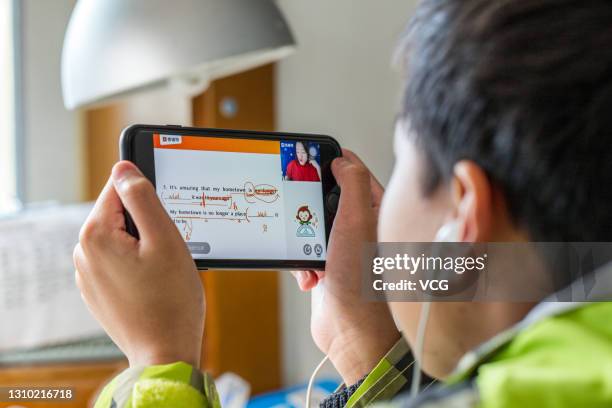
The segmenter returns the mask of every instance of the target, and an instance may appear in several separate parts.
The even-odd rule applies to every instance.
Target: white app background
[[[284,181],[285,201],[285,212],[287,215],[286,232],[287,254],[288,259],[325,259],[325,231],[321,182],[300,182]],[[312,217],[307,223],[301,222],[297,219],[299,209],[307,207],[309,212]]]
[[[243,153],[155,148],[154,154],[157,194],[188,245],[206,244],[210,250],[205,253],[193,253],[194,258],[237,259],[307,259],[311,260],[325,259],[325,233],[321,182],[290,182],[282,180],[280,154]],[[306,205],[313,218],[301,224],[296,218],[298,209]],[[305,226],[298,235],[298,228]]]

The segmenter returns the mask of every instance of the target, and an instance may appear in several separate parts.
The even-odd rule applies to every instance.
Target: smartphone
[[[182,235],[199,269],[324,269],[329,235],[338,203],[340,191],[331,172],[331,162],[341,155],[341,147],[332,137],[320,135],[199,128],[177,126],[131,125],[122,132],[120,140],[120,159],[132,161],[154,185],[160,201]],[[128,231],[137,237],[139,233],[126,213]]]

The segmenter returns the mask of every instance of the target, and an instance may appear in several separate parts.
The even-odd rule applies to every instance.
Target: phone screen
[[[237,139],[154,133],[153,139],[156,188],[158,196],[186,242],[194,259],[322,260],[326,259],[326,245],[321,168],[321,148],[318,143],[290,140]]]

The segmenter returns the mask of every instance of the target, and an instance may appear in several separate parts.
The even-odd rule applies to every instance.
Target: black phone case
[[[251,138],[275,140],[304,140],[333,145],[338,158],[342,156],[342,151],[340,145],[334,138],[324,135],[278,132],[268,132],[207,128],[185,127],[178,125],[151,125],[135,124],[129,126],[122,131],[119,142],[120,160],[126,160],[134,162],[134,154],[132,150],[133,138],[138,132],[145,131],[161,133],[166,132],[175,132],[214,137],[245,138]],[[247,260],[225,259],[193,259],[199,270],[214,269],[247,269],[264,270],[268,269],[299,270],[325,270],[325,260]],[[326,243],[328,243],[331,229],[340,193],[340,189],[334,181],[334,185],[323,198],[325,225]],[[139,233],[129,213],[125,210],[126,224],[126,229],[132,235],[139,239]],[[154,176],[146,175],[151,180],[155,186]]]

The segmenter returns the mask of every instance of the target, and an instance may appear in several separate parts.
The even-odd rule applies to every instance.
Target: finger
[[[75,284],[84,299],[91,296],[91,294],[96,292],[92,288],[92,277],[87,266],[87,258],[83,251],[82,247],[78,243],[74,250],[73,255],[75,270],[74,279],[75,277]]]
[[[316,276],[318,281],[321,281],[325,276],[325,271],[314,271],[314,272]]]
[[[343,157],[335,159],[332,163],[331,169],[336,180],[341,189],[341,192],[338,207],[338,212],[349,214],[360,209],[371,209],[372,203],[372,199],[369,182],[369,171],[362,165],[358,163],[354,163]]]
[[[316,274],[312,271],[305,271],[290,271],[296,279],[300,290],[305,291],[309,291],[316,286],[318,282],[318,278]]]
[[[74,249],[73,254],[73,262],[75,269],[75,282],[80,291],[83,292],[87,291],[91,292],[92,284],[104,277],[102,276],[92,277],[93,272],[89,265],[88,259],[92,259],[86,255],[81,244],[77,244]]]
[[[153,240],[161,238],[168,234],[179,234],[172,221],[169,217],[158,198],[153,185],[140,171],[133,163],[127,161],[123,161],[116,164],[113,169],[111,178],[121,202],[132,218],[140,234],[141,240]]]
[[[380,206],[381,201],[384,194],[384,188],[372,172],[368,170],[370,174],[370,185],[372,194],[372,198],[373,206],[376,207]],[[360,164],[364,167],[368,168],[363,161],[352,151],[348,149],[343,149],[343,157],[352,162]]]
[[[73,264],[75,268],[75,283],[78,289],[82,291],[82,281],[81,276],[82,262],[83,264],[82,257],[83,257],[81,245],[77,244],[74,249],[73,254]]]
[[[85,224],[92,223],[96,224],[96,228],[104,229],[106,233],[116,229],[125,229],[125,221],[123,205],[116,192],[111,180],[109,179],[103,188],[90,213],[87,218]]]
[[[290,271],[296,280],[297,283],[300,290],[304,291],[303,284],[303,272],[305,271]]]
[[[79,241],[83,247],[87,251],[100,246],[107,246],[113,242],[107,238],[114,233],[125,233],[125,219],[122,205],[111,181],[109,180],[103,189],[94,206],[80,230],[79,237]]]

